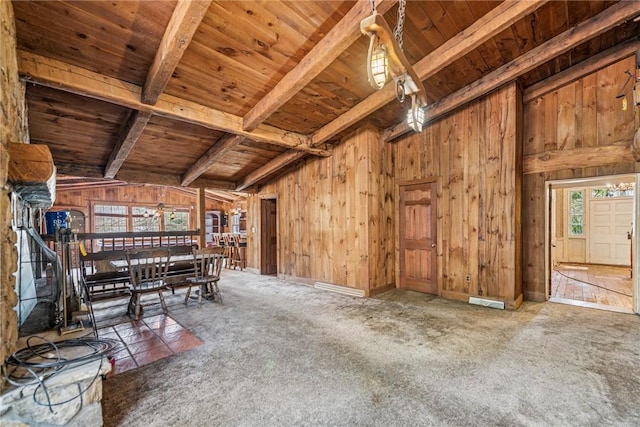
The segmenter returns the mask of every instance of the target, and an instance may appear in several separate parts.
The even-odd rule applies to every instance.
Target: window
[[[132,209],[132,219],[133,231],[160,231],[160,221],[159,214],[157,215],[156,209],[150,209],[145,207],[133,206]]]
[[[184,231],[188,230],[189,219],[189,215],[187,211],[182,211],[168,212],[164,211],[164,221],[165,231]]]
[[[115,205],[94,205],[94,231],[98,233],[117,232],[123,232],[127,231],[127,225],[128,211],[127,206]]]
[[[569,219],[570,235],[575,236],[584,236],[584,191],[580,190],[581,191],[569,191]]]
[[[634,183],[622,183],[615,185],[608,185],[607,188],[600,188],[592,190],[591,195],[594,198],[600,198],[627,197],[634,196],[634,191],[635,187]]]
[[[238,213],[239,214],[234,214],[232,217],[232,233],[237,234],[241,233],[240,232],[240,216],[242,216]]]

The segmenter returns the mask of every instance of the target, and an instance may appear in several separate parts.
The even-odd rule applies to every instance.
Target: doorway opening
[[[545,267],[547,287],[546,297],[548,301],[628,313],[638,312],[636,247],[638,239],[633,227],[637,222],[637,175],[622,175],[596,178],[547,182],[546,248]]]
[[[278,267],[277,216],[277,203],[276,199],[261,199],[261,233],[260,256],[260,273],[264,275],[276,275]]]

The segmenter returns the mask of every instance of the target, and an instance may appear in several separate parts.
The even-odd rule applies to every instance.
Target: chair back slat
[[[195,274],[198,279],[203,279],[207,277],[219,277],[224,259],[224,247],[208,247],[206,248],[193,250],[193,258]]]
[[[140,248],[138,249],[131,249],[126,251],[126,255],[131,282],[134,289],[143,287],[147,288],[152,287],[161,287],[165,286],[165,280],[169,268],[171,255],[169,248]]]

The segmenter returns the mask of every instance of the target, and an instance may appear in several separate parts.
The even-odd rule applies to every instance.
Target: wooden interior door
[[[436,206],[436,182],[429,183],[400,186],[399,197],[399,229],[400,287],[430,294],[438,294],[436,267],[436,229],[437,225]]]
[[[261,201],[261,252],[261,273],[266,275],[277,274],[277,205],[275,199],[265,199]]]
[[[631,264],[631,241],[628,236],[631,231],[633,220],[633,197],[627,198],[611,198],[591,200],[589,208],[589,222],[587,226],[589,241],[588,263],[626,266]]]

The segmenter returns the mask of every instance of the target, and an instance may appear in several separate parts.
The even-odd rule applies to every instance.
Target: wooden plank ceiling
[[[368,84],[365,65],[368,39],[360,34],[359,20],[371,14],[370,1],[140,1],[14,1],[20,72],[26,82],[31,142],[49,145],[60,175],[166,185],[202,187],[226,191],[252,190],[307,156],[330,156],[332,144],[367,121],[385,131],[389,139],[408,132],[403,122],[406,106],[395,101],[393,83],[376,93]],[[408,1],[403,35],[404,51],[424,85],[430,105],[427,113],[433,119],[510,80],[517,79],[525,89],[624,42],[638,50],[640,2],[578,1]],[[397,0],[376,0],[377,7],[392,28],[396,25]]]

